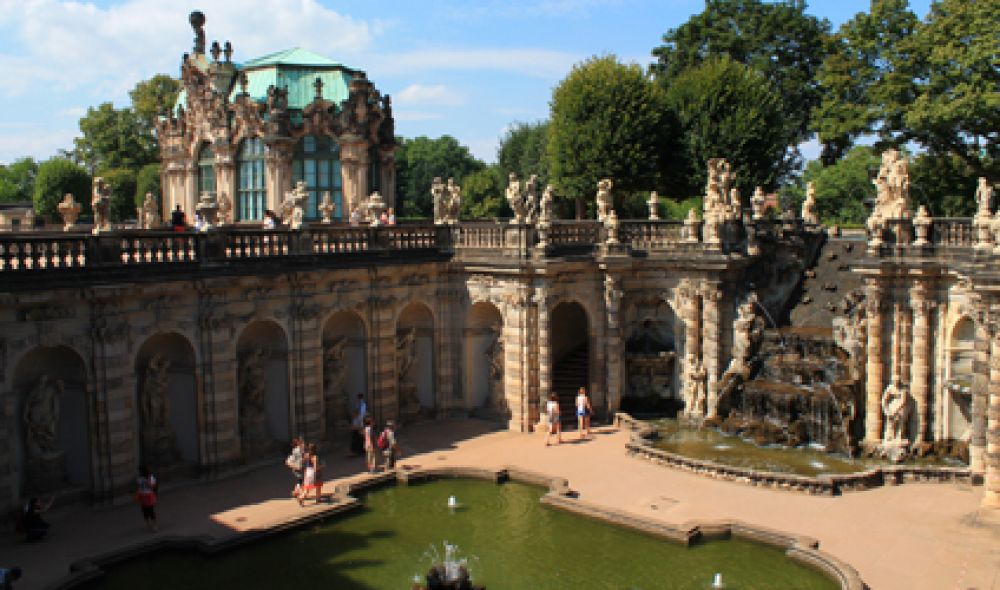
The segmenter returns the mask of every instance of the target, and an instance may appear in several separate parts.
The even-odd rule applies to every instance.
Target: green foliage
[[[181,88],[180,81],[164,74],[158,74],[149,79],[139,82],[129,93],[132,103],[132,108],[135,113],[144,123],[147,129],[151,130],[155,128],[155,124],[159,117],[164,116],[173,108]]]
[[[661,89],[649,79],[638,64],[622,64],[613,56],[592,58],[575,66],[567,77],[555,88],[552,97],[547,150],[550,182],[556,186],[559,196],[593,200],[598,180],[605,177],[613,179],[618,194],[655,188],[660,160],[667,138],[672,135],[673,127],[666,112]]]
[[[109,214],[112,221],[119,222],[136,217],[135,201],[136,187],[136,174],[133,170],[122,168],[105,170],[99,174],[108,185],[111,195],[110,210]]]
[[[965,161],[954,155],[925,153],[917,156],[910,165],[911,183],[911,198],[915,209],[920,205],[926,206],[931,215],[952,217],[973,216],[976,208],[975,196],[977,177]]]
[[[914,94],[912,63],[908,50],[908,42],[918,23],[917,17],[909,10],[907,0],[872,0],[870,13],[860,13],[842,26],[832,41],[830,53],[816,75],[823,98],[814,113],[815,127],[824,146],[824,162],[830,163],[842,156],[859,135],[877,133],[880,138],[880,147],[905,143],[906,138],[900,136],[905,106],[912,102]]]
[[[136,207],[142,207],[144,202],[146,193],[152,193],[157,202],[160,203],[162,198],[161,189],[160,164],[155,163],[143,166],[136,175],[136,187],[134,197],[134,203]]]
[[[505,179],[510,173],[514,173],[522,180],[527,179],[533,174],[538,175],[538,185],[543,188],[548,182],[548,165],[546,153],[548,141],[548,131],[549,125],[547,121],[533,124],[522,122],[517,122],[511,125],[500,142],[498,150],[498,165]]]
[[[755,187],[773,188],[789,171],[793,163],[788,153],[787,138],[782,128],[784,117],[782,101],[769,87],[768,81],[756,71],[727,57],[709,60],[679,74],[667,90],[666,103],[678,121],[681,137],[683,170],[670,176],[674,183],[666,190],[671,195],[686,196],[701,194],[707,174],[707,160],[725,156],[733,166],[738,186],[744,195],[750,195]]]
[[[81,213],[90,214],[91,186],[91,177],[81,166],[65,158],[53,158],[38,165],[38,170],[35,178],[33,200],[36,214],[51,219],[58,219],[57,205],[66,193],[71,193],[82,206]]]
[[[782,122],[786,145],[796,145],[810,135],[810,113],[821,97],[813,79],[826,54],[826,43],[830,26],[828,22],[806,14],[806,3],[801,0],[766,2],[759,0],[707,0],[703,12],[692,17],[679,28],[668,31],[663,38],[664,44],[651,52],[658,60],[652,70],[665,86],[671,86],[686,70],[720,57],[726,57],[750,67],[763,75],[781,99],[786,116]]]
[[[693,208],[698,214],[700,219],[703,208],[702,197],[692,197],[682,200],[676,200],[664,197],[660,197],[661,209],[661,218],[671,220],[684,220],[687,216],[689,210]]]
[[[91,107],[79,123],[82,136],[74,140],[76,157],[90,170],[103,169],[128,168],[136,170],[143,165],[157,161],[157,149],[155,139],[143,121],[130,109],[115,109],[111,103],[104,103],[96,108]]]
[[[498,165],[491,165],[466,176],[462,181],[462,218],[487,219],[510,216],[511,212],[505,198],[505,191],[507,184],[507,178]]]
[[[800,187],[794,191],[789,191],[799,204],[804,196],[806,182],[813,182],[816,192],[816,211],[822,221],[828,224],[850,224],[863,223],[867,217],[865,202],[874,200],[876,191],[869,176],[869,170],[878,169],[880,158],[871,147],[861,146],[851,149],[840,161],[826,167],[818,160],[810,161],[805,170]]]
[[[32,200],[35,179],[38,168],[37,162],[31,157],[23,157],[8,165],[0,165],[0,202],[23,202]]]
[[[396,153],[396,193],[397,207],[404,217],[430,217],[433,212],[433,204],[430,192],[431,183],[435,177],[461,179],[472,173],[482,169],[484,164],[472,156],[467,147],[461,145],[455,138],[446,135],[436,139],[431,139],[423,136],[411,139],[397,138],[398,149]]]

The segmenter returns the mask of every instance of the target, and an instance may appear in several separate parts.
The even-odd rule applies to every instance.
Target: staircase
[[[552,378],[553,390],[557,395],[560,408],[560,417],[563,424],[576,424],[576,413],[575,398],[580,387],[589,387],[589,377],[588,368],[589,352],[587,344],[582,344],[567,354],[554,365]]]

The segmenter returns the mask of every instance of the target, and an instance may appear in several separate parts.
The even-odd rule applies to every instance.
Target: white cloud
[[[400,54],[386,54],[373,56],[369,61],[373,63],[370,69],[386,75],[408,74],[417,71],[452,70],[469,70],[480,71],[484,70],[503,71],[543,78],[560,78],[566,74],[575,63],[581,61],[581,56],[565,52],[544,49],[522,48],[509,49],[505,48],[459,49],[420,49]]]
[[[26,0],[22,2],[5,2],[0,6],[6,14],[4,23],[23,48],[19,55],[0,55],[0,66],[16,84],[6,89],[7,94],[21,93],[41,85],[69,90],[85,86],[96,95],[122,94],[143,78],[162,71],[177,76],[182,53],[191,51],[193,34],[186,16],[201,3],[197,0],[181,0],[169,3],[158,0],[130,0],[104,9],[91,3],[66,0]],[[206,33],[207,41],[233,39],[236,62],[285,48],[302,46],[337,59],[339,54],[354,54],[370,49],[373,33],[370,25],[324,7],[316,0],[217,0],[207,12]]]
[[[459,106],[466,103],[465,97],[459,92],[444,85],[425,85],[417,83],[409,85],[394,95],[394,105],[428,104],[442,106]]]
[[[73,138],[78,134],[75,129],[47,131],[39,131],[32,128],[18,133],[12,133],[5,131],[0,136],[0,163],[8,163],[25,156],[31,156],[37,159],[46,159],[55,155],[59,149],[71,149],[73,145]]]

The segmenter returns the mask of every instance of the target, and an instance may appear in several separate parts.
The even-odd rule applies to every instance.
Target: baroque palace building
[[[500,222],[460,221],[448,214],[459,191],[435,186],[436,221],[377,228],[317,222],[273,230],[235,223],[196,233],[71,227],[63,232],[6,232],[0,240],[0,506],[11,509],[32,495],[56,493],[106,503],[131,492],[137,466],[147,464],[163,475],[211,478],[279,456],[292,434],[325,442],[345,435],[353,399],[363,394],[377,421],[479,415],[525,433],[541,422],[545,396],[555,391],[569,408],[577,387],[588,386],[598,415],[609,418],[627,401],[680,408],[693,420],[721,420],[733,390],[749,378],[760,326],[786,315],[817,260],[838,265],[862,287],[834,305],[834,324],[812,330],[835,343],[852,365],[844,414],[852,421],[853,443],[872,452],[917,449],[944,443],[967,447],[971,470],[985,482],[984,505],[1000,505],[1000,293],[1000,227],[985,186],[976,219],[938,219],[910,210],[905,161],[888,152],[879,179],[879,199],[866,234],[851,240],[829,236],[806,207],[801,218],[767,219],[756,196],[744,211],[727,162],[711,160],[702,216],[680,221],[659,220],[652,200],[649,219],[619,220],[611,204],[611,182],[602,180],[597,195],[599,220],[553,220],[552,191],[513,179],[506,192],[515,219]],[[194,208],[195,196],[232,191],[241,219],[254,220],[301,176],[313,197],[341,189],[341,212],[376,187],[392,202],[392,120],[388,104],[359,73],[296,50],[235,66],[226,46],[205,57],[201,20],[194,17],[196,48],[183,62],[185,97],[162,127],[165,207]],[[855,260],[833,260],[853,248]]]
[[[353,206],[360,206],[370,193],[379,191],[389,207],[393,207],[395,182],[394,130],[390,96],[382,96],[361,70],[352,69],[301,48],[278,52],[239,64],[232,62],[232,44],[213,42],[207,54],[203,14],[195,12],[190,19],[195,32],[194,52],[183,56],[181,68],[182,91],[173,112],[158,125],[162,165],[163,215],[168,215],[177,204],[191,216],[201,196],[231,200],[234,222],[259,222],[265,210],[276,210],[297,181],[305,181],[309,195],[303,205],[305,220],[320,219],[319,205],[326,193],[335,206],[332,218],[346,219]]]

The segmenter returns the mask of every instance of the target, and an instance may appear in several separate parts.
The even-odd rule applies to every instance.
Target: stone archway
[[[498,308],[490,302],[478,302],[473,305],[467,313],[463,335],[463,381],[464,399],[468,408],[483,416],[507,420],[510,414],[504,395],[503,377],[504,369],[504,344],[502,338],[503,319]]]
[[[402,420],[411,420],[421,416],[433,416],[436,405],[434,342],[434,318],[429,308],[421,303],[413,302],[406,306],[399,315],[396,324],[396,376],[399,413]]]
[[[975,326],[971,319],[963,317],[952,326],[947,348],[945,384],[942,390],[942,397],[940,405],[939,430],[939,439],[964,439],[969,435],[972,424],[972,390],[975,335]]]
[[[12,388],[17,400],[14,417],[17,446],[14,466],[20,475],[21,487],[24,495],[37,495],[78,488],[89,489],[91,485],[92,445],[91,441],[92,399],[88,392],[85,363],[77,352],[64,346],[34,348],[18,362],[13,371]]]
[[[571,301],[566,301],[558,304],[553,310],[551,316],[551,347],[553,363],[552,382],[552,390],[558,395],[561,411],[561,417],[565,421],[575,420],[574,413],[576,393],[580,387],[590,387],[591,382],[590,363],[591,349],[589,335],[589,323],[586,311],[581,304]],[[596,392],[590,392],[593,401]]]
[[[237,342],[237,374],[238,414],[241,450],[244,461],[252,460],[272,453],[283,447],[290,438],[290,424],[291,418],[289,388],[287,338],[283,328],[271,321],[256,321],[245,327]]]
[[[199,394],[195,372],[196,362],[195,352],[188,339],[178,333],[160,333],[147,338],[136,356],[136,410],[138,455],[141,462],[160,474],[167,468],[180,464],[197,465],[200,457],[199,423]]]
[[[367,396],[368,392],[366,328],[362,318],[354,311],[341,311],[334,314],[325,322],[322,334],[324,405],[327,430],[344,430],[348,428],[353,408],[353,402],[359,393]]]

